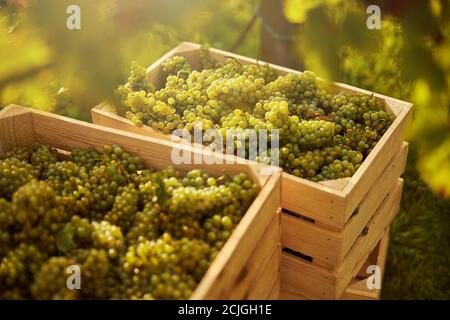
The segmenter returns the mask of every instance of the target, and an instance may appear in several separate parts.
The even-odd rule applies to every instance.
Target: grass
[[[390,235],[390,242],[382,292],[382,299],[450,299],[450,199],[445,200],[435,195],[420,178],[415,167],[416,161],[415,145],[411,143],[406,171],[403,176],[405,181],[401,207],[399,214],[391,226]]]

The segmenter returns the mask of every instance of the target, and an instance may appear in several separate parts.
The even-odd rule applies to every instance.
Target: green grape
[[[23,243],[21,243],[14,249],[8,252],[6,256],[1,260],[0,267],[0,283],[2,284],[2,288],[9,288],[22,287],[22,288],[28,284],[28,280],[34,276],[39,270],[41,266],[45,261],[46,255],[37,249],[34,245],[30,245]],[[30,293],[22,289],[21,293],[25,295]]]
[[[68,227],[66,226],[64,230],[68,230],[72,234],[73,240],[75,247],[79,249],[82,248],[84,249],[92,246],[93,240],[92,235],[94,231],[94,227],[89,220],[90,219],[82,218],[79,216],[75,215],[71,217]]]
[[[117,93],[121,96],[122,100],[125,100],[128,94],[133,91],[139,91],[152,92],[155,90],[154,86],[150,82],[147,77],[147,72],[145,68],[139,65],[134,61],[133,61],[131,65],[131,73],[126,84],[122,85],[117,89]]]
[[[32,151],[31,155],[30,162],[33,166],[39,169],[39,171],[42,171],[49,167],[52,164],[56,163],[58,160],[57,156],[57,152],[53,149],[47,146],[37,144],[32,147]]]
[[[211,54],[209,45],[205,44],[201,46],[199,55],[199,59],[201,66],[202,69],[214,69],[220,67],[220,65],[217,60],[213,58]]]
[[[33,167],[32,165],[13,157],[14,158],[7,158],[3,160],[0,160],[0,196],[10,200],[15,191],[33,179],[37,178],[39,174],[39,170]]]
[[[8,151],[4,157],[0,159],[15,158],[21,161],[28,162],[29,164],[31,157],[31,148],[27,146],[28,147],[18,147],[10,151]]]
[[[94,150],[89,149],[87,150],[77,148],[71,151],[71,161],[74,161],[73,162],[81,167],[83,167],[88,171],[92,170],[94,166],[102,161],[101,155]]]
[[[104,299],[108,297],[108,292],[106,286],[111,267],[111,263],[105,250],[91,249],[82,249],[74,252],[73,256],[80,267],[82,282],[80,293],[83,298],[96,299]]]
[[[141,295],[144,293],[151,293],[151,296],[157,299],[186,299],[191,295],[201,277],[208,268],[211,254],[210,246],[200,240],[191,240],[184,238],[180,240],[175,240],[167,233],[155,241],[144,241],[134,246],[130,246],[122,261],[122,277],[132,284],[132,290],[129,295]]]
[[[52,149],[42,144],[13,150],[1,161],[6,175],[20,167],[24,173],[31,172],[30,181],[26,181],[13,192],[11,198],[0,197],[0,284],[3,289],[0,298],[23,299],[188,299],[258,193],[259,188],[245,173],[232,176],[213,177],[197,169],[182,175],[172,167],[157,171],[144,167],[140,159],[131,155],[119,146],[105,146],[103,155],[92,150],[75,149],[65,161],[59,161]],[[68,267],[73,265],[81,267],[82,290],[67,289]],[[236,110],[226,126],[230,128],[243,113]],[[203,112],[202,108],[196,108],[197,113]],[[13,176],[21,177],[16,171]],[[348,154],[349,161],[354,155]]]
[[[110,212],[109,212],[104,216],[104,220],[109,222],[114,225],[116,225],[126,232],[132,225],[136,214],[138,210],[139,192],[134,185],[128,185],[119,189],[119,194],[116,196],[114,204]]]
[[[10,202],[0,197],[0,261],[10,248],[11,244],[11,238],[12,228],[16,221],[14,212],[12,206]]]
[[[184,57],[179,56],[175,56],[171,58],[169,58],[161,64],[162,67],[164,72],[168,75],[177,75],[179,72],[184,71],[189,72],[191,71],[191,67],[189,63]]]
[[[52,257],[46,261],[35,275],[34,280],[30,287],[32,296],[35,299],[40,299],[69,300],[79,299],[79,290],[73,289],[69,289],[67,286],[67,281],[71,273],[67,271],[68,266],[77,265],[77,262],[75,258],[63,257]]]
[[[66,211],[72,214],[76,214],[86,216],[89,214],[91,203],[93,203],[92,193],[85,185],[89,178],[89,174],[85,167],[69,161],[63,161],[52,164],[50,164],[46,170],[42,173],[42,177],[47,183],[58,195],[58,203],[66,207]]]
[[[93,229],[92,233],[93,247],[99,249],[103,249],[107,251],[109,257],[114,259],[119,257],[125,248],[125,238],[121,230],[118,226],[113,225],[106,221],[96,222],[92,222]]]
[[[108,146],[104,148],[104,152],[102,160],[103,160],[103,163],[108,164],[116,165],[126,170],[125,175],[135,173],[139,170],[145,169],[141,160],[137,157],[131,155],[124,150],[118,146]]]
[[[152,203],[150,203],[145,206],[143,210],[139,212],[137,212],[132,226],[126,235],[127,240],[128,244],[134,245],[140,242],[150,240],[154,240],[158,238],[160,234],[159,232],[160,228],[160,221],[158,208]]]

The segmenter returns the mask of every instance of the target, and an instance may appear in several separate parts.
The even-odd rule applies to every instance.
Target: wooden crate
[[[258,164],[249,163],[230,165],[190,165],[186,164],[175,166],[179,171],[184,172],[201,167],[204,171],[214,175],[220,175],[224,173],[235,174],[239,172],[245,172],[261,186],[261,191],[212,264],[192,296],[191,299],[223,299],[248,297],[262,299],[268,298],[273,289],[273,284],[278,278],[279,272],[270,267],[279,256],[280,220],[279,208],[281,199],[281,170],[275,169],[270,176],[259,174],[263,167]],[[0,111],[0,156],[15,147],[39,143],[48,145],[61,150],[71,150],[75,148],[93,148],[100,150],[106,145],[120,145],[129,152],[140,157],[146,165],[157,169],[161,169],[171,165],[171,153],[176,144],[169,142],[86,123],[60,116],[13,105],[11,105]],[[181,147],[193,156],[200,154],[187,146]],[[266,279],[265,283],[259,287],[259,277]]]
[[[283,248],[281,267],[281,294],[298,295],[313,299],[336,299],[340,298],[348,286],[358,273],[371,253],[380,241],[385,231],[389,226],[397,213],[400,205],[401,195],[403,184],[403,180],[399,178],[394,188],[390,190],[366,226],[366,231],[358,237],[347,255],[339,266],[335,269],[331,270],[317,265],[312,262],[308,261],[294,252],[287,252]]]
[[[327,84],[329,90],[372,95],[385,104],[386,111],[395,114],[396,118],[390,127],[376,145],[357,171],[352,177],[321,182],[317,183],[285,173],[282,178],[282,247],[292,250],[311,260],[311,267],[322,269],[330,273],[346,270],[345,281],[339,285],[339,295],[343,292],[357,271],[348,266],[344,268],[346,259],[355,246],[366,226],[373,219],[377,209],[386,196],[389,190],[393,189],[404,169],[408,147],[403,141],[404,132],[411,117],[412,104],[396,99],[340,83]],[[139,128],[116,112],[116,108],[106,103],[102,103],[91,111],[94,122],[105,126],[179,142],[180,138],[169,135],[165,135],[146,126]],[[198,67],[199,45],[185,42],[169,52],[149,67],[147,71],[151,81],[159,88],[164,85],[165,79],[161,64],[165,60],[176,55],[184,56],[194,68]],[[257,60],[216,49],[210,49],[211,55],[219,61],[223,61],[229,57],[236,59],[242,64],[257,64]],[[367,237],[363,240],[364,246],[360,245],[357,254],[362,256],[369,255],[368,249],[375,246],[378,240]],[[272,65],[280,75],[298,71],[278,66]],[[336,297],[337,292],[329,296]],[[371,243],[365,243],[370,239]]]
[[[343,300],[378,300],[380,297],[381,289],[368,289],[367,284],[367,280],[370,275],[366,273],[368,265],[377,265],[380,269],[382,278],[384,274],[384,270],[386,259],[389,240],[389,229],[386,230],[376,248],[371,252],[369,257],[359,271],[355,278],[351,282],[340,299]],[[309,299],[300,294],[296,294],[287,292],[283,292],[280,297],[280,299],[291,300],[306,300]]]
[[[333,83],[328,89],[335,91],[342,91],[355,94],[356,93],[372,94],[386,105],[386,110],[396,115],[395,120],[357,171],[352,177],[316,183],[283,172],[283,184],[282,207],[293,212],[299,213],[312,219],[318,223],[331,229],[341,230],[349,219],[355,210],[388,163],[401,147],[405,129],[411,117],[412,104],[410,103],[340,83]],[[104,102],[93,108],[92,113],[93,122],[105,126],[160,138],[162,139],[179,141],[180,138],[170,135],[166,135],[147,126],[137,127],[125,118],[117,114],[115,107]],[[161,63],[167,59],[176,55],[185,57],[194,67],[198,67],[198,56],[200,49],[200,45],[187,42],[183,42],[158,60],[147,69],[149,78],[158,89],[164,85],[165,78]],[[257,64],[257,60],[217,49],[210,49],[211,55],[219,61],[224,61],[231,56],[242,64]],[[300,73],[298,71],[271,64],[281,76],[288,73]]]

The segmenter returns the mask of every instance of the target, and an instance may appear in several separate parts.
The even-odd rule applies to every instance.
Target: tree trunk
[[[286,20],[283,9],[283,0],[261,0],[260,12],[261,24],[261,60],[287,67],[295,69],[302,69],[294,51],[295,43],[293,36],[297,27]]]

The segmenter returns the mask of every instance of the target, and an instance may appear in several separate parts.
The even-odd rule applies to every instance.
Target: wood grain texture
[[[380,300],[381,289],[368,289],[367,284],[367,279],[370,275],[366,273],[368,265],[376,265],[380,268],[381,274],[381,279],[383,279],[386,260],[387,256],[389,241],[389,227],[385,232],[382,238],[376,248],[371,254],[359,272],[356,278],[352,280],[352,281],[345,291],[341,298],[343,300]]]
[[[260,274],[252,281],[252,285],[250,289],[249,293],[245,298],[249,300],[257,300],[264,299],[271,294],[271,290],[276,284],[279,280],[279,275],[281,256],[281,247],[279,244],[271,257],[269,262],[265,266]]]
[[[370,290],[368,289],[366,284],[368,276],[365,269],[370,265],[376,265],[380,267],[383,276],[389,241],[389,229],[387,229],[376,247],[365,262],[358,274],[351,282],[340,299],[343,300],[378,300],[380,296],[381,290],[374,289]],[[280,295],[280,300],[301,300],[318,299],[313,297],[308,297],[308,292],[304,295],[296,293],[283,291]]]
[[[28,110],[26,110],[16,105],[9,105],[0,112],[0,156],[4,155],[7,152],[16,147],[31,145],[35,142],[35,136],[33,131],[33,127],[31,115]]]
[[[279,272],[280,244],[279,246],[280,232],[280,226],[279,211],[273,219],[265,232],[259,241],[257,246],[254,251],[248,259],[236,280],[227,284],[227,287],[223,289],[222,296],[232,300],[249,299],[262,299],[268,295]],[[270,284],[262,282],[259,286],[258,284],[264,277],[272,279]],[[274,265],[276,269],[270,269],[270,265]],[[245,256],[240,258],[245,261]],[[269,279],[264,280],[269,282]],[[267,268],[269,271],[265,272]]]
[[[393,190],[391,190],[378,209],[377,212],[367,224],[367,232],[359,237],[343,261],[336,270],[330,270],[314,264],[287,253],[282,252],[281,275],[281,292],[283,292],[305,296],[309,298],[326,299],[336,299],[340,297],[353,279],[357,274],[376,246],[398,211],[400,203],[403,180],[399,179]]]
[[[269,294],[266,298],[266,300],[279,300],[280,298],[280,281],[279,277],[276,281]]]

